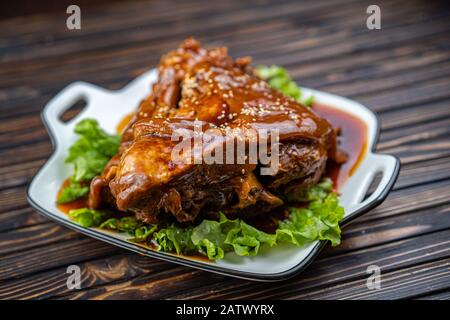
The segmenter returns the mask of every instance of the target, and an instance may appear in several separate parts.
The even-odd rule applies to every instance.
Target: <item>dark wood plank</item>
[[[136,26],[141,30],[152,29],[172,24],[177,20],[179,27],[184,27],[186,33],[194,34],[192,19],[204,19],[203,24],[208,20],[218,20],[214,24],[226,24],[228,28],[217,29],[213,34],[209,33],[204,34],[212,39],[226,39],[231,45],[244,39],[247,29],[252,29],[256,19],[256,24],[263,22],[267,25],[273,21],[284,20],[283,38],[289,37],[289,31],[304,31],[301,24],[292,25],[291,20],[293,15],[311,28],[316,28],[318,24],[326,19],[327,25],[320,24],[320,30],[326,30],[336,24],[342,29],[346,26],[360,26],[365,23],[365,16],[354,15],[355,11],[364,11],[367,6],[359,1],[334,1],[327,4],[328,8],[333,10],[315,10],[314,14],[310,14],[310,10],[324,5],[315,3],[311,1],[303,1],[302,5],[284,1],[267,1],[263,3],[256,1],[241,2],[235,1],[229,1],[219,6],[215,4],[203,2],[199,8],[191,4],[192,11],[199,9],[204,10],[205,14],[190,12],[182,17],[176,15],[176,10],[170,13],[174,16],[169,19],[164,13],[157,13],[139,10],[132,16],[116,15],[104,15],[104,10],[87,12],[84,17],[85,31],[76,33],[69,32],[64,28],[57,28],[62,22],[54,18],[41,21],[38,25],[45,30],[39,31],[36,27],[36,21],[32,21],[27,25],[28,21],[18,26],[14,30],[9,30],[7,24],[11,21],[0,22],[2,34],[5,39],[3,43],[4,50],[13,51],[17,48],[39,46],[42,42],[42,31],[50,34],[46,41],[58,45],[65,44],[64,40],[78,41],[87,40],[97,35],[114,34],[118,31],[132,31],[136,41],[137,34],[142,37],[142,33],[136,33]],[[392,0],[383,2],[383,6],[386,10],[384,16],[386,27],[400,23],[398,17],[406,18],[409,13],[417,14],[421,9],[425,9],[426,5],[419,5],[400,9]],[[175,31],[166,29],[158,35],[147,35],[146,42],[155,42],[154,37],[168,36],[159,40],[159,43],[174,40],[168,34]],[[129,43],[116,39],[110,39],[124,48]],[[223,5],[245,11],[236,15],[236,10],[224,10]],[[233,21],[224,18],[228,15],[234,15],[233,19],[246,23],[237,24]],[[267,18],[268,13],[272,8],[276,11]],[[14,38],[8,35],[8,31],[14,31]],[[24,59],[16,55],[14,59]],[[105,45],[104,41],[96,45]],[[260,19],[261,11],[265,11]],[[239,37],[234,36],[239,31]],[[238,26],[245,26],[245,28],[238,28]],[[365,31],[362,27],[359,31]],[[137,43],[132,47],[138,47]]]
[[[389,148],[382,150],[383,153],[393,154],[400,155],[401,162],[403,165],[405,164],[439,158],[442,157],[446,157],[450,155],[450,143],[447,135],[439,138],[431,140],[424,140],[413,141],[407,144]]]
[[[12,188],[23,185],[27,184],[40,167],[45,163],[44,159],[37,160],[23,163],[14,164],[0,168],[0,189]]]
[[[444,157],[431,160],[427,160],[413,163],[405,164],[402,168],[399,178],[396,183],[395,189],[408,187],[413,185],[422,184],[432,183],[432,182],[450,178],[450,157]]]
[[[390,110],[413,105],[435,101],[439,99],[445,99],[450,97],[449,89],[450,85],[450,79],[446,78],[429,81],[417,83],[418,84],[393,92],[382,93],[368,97],[358,97],[358,100],[364,104],[371,106],[373,110],[378,111]]]
[[[28,80],[21,78],[20,83],[30,83],[31,79],[34,79],[34,81],[39,80],[40,87],[44,84],[47,79],[50,81],[55,78],[55,75],[52,75],[52,72],[56,72],[59,77],[62,74],[66,75],[73,68],[69,68],[75,63],[73,62],[80,59],[78,54],[77,57],[65,62],[66,65],[64,66],[65,72],[63,73],[59,72],[57,68],[53,68],[50,66],[45,66],[41,60],[40,60],[38,65],[43,65],[43,69],[41,70],[46,70],[44,80],[42,76],[40,79],[32,78]],[[135,66],[138,61],[140,68],[146,64],[142,60],[133,55],[135,50],[132,52],[119,52],[121,55],[120,59],[117,59],[117,57],[113,56],[114,60],[108,62],[107,66],[110,68],[117,65],[117,63],[121,63],[122,65],[126,65],[127,70],[130,70],[133,61]],[[89,65],[99,61],[92,61],[92,57],[96,57],[95,53],[88,56],[91,61],[86,61],[79,65],[74,65],[74,69],[78,76],[74,79],[78,79],[80,75],[85,76],[90,72],[98,75],[101,74],[105,74],[106,71],[101,73],[98,72],[103,64],[102,62],[96,69],[97,72],[91,68],[88,68]],[[276,56],[283,56],[282,51],[281,53],[282,48],[277,48],[278,51],[274,52],[269,56],[272,57],[276,54]],[[154,56],[151,51],[147,49],[147,52],[139,52],[141,58],[143,54],[150,57]],[[97,59],[103,61],[107,58],[111,59],[111,53],[106,58],[104,54],[102,54],[97,57]],[[164,50],[167,50],[174,47],[176,44],[175,42],[169,46]],[[16,78],[7,77],[6,79],[16,81],[20,80]],[[265,37],[261,37],[261,42],[265,47]],[[330,52],[329,48],[326,48],[325,52],[326,51]],[[158,51],[153,54],[158,54],[162,53]],[[418,23],[415,19],[413,23]],[[124,70],[120,72],[124,75]],[[288,42],[285,38],[284,43]],[[34,70],[35,72],[39,72],[39,70]],[[340,41],[335,39],[334,42]],[[301,35],[297,35],[297,39],[298,37]],[[121,42],[121,48],[123,45]],[[4,67],[8,68],[8,65]],[[122,55],[126,54],[125,57]],[[302,48],[304,46],[301,44]],[[295,54],[298,56],[298,53]],[[60,65],[61,63],[57,64]]]
[[[382,122],[383,133],[389,130],[396,130],[412,124],[418,124],[449,117],[450,115],[450,100],[445,100],[445,99],[429,103],[421,104],[397,110],[384,112],[379,114]],[[427,112],[422,112],[425,108]]]
[[[375,219],[367,221],[362,221],[358,219],[353,223],[343,230],[342,244],[338,247],[325,250],[327,255],[337,255],[343,252],[371,247],[393,241],[395,241],[448,229],[450,228],[450,215],[450,204],[444,204],[444,205],[418,210],[404,214],[392,216],[384,219]]]
[[[46,246],[44,254],[41,247],[28,249],[26,252],[26,264],[23,263],[24,256],[24,252],[14,252],[2,257],[2,264],[0,268],[0,281],[14,278],[23,277],[30,274],[38,273],[44,270],[56,268],[58,267],[100,258],[115,254],[123,254],[125,251],[113,246],[87,237],[83,237],[78,239],[71,239],[64,241],[59,240],[58,242],[50,246]],[[64,252],[63,256],[60,252]]]
[[[80,237],[82,236],[78,233],[51,222],[40,224],[3,233],[0,233],[0,255],[8,253],[15,252],[22,250],[29,249],[67,240]]]
[[[430,80],[433,80],[441,78],[448,78],[450,71],[450,53],[446,56],[446,53],[441,54],[447,58],[447,61],[442,63],[429,65],[425,68],[414,69],[410,72],[402,73],[398,74],[398,70],[393,76],[372,78],[366,76],[350,86],[347,84],[340,84],[321,87],[321,89],[330,92],[334,92],[344,96],[361,97],[359,96],[377,93],[378,94],[383,91],[395,91],[392,89],[398,89],[400,87],[407,87]]]
[[[272,10],[268,10],[264,7],[253,6],[248,8],[242,8],[237,12],[225,12],[209,11],[207,15],[203,15],[200,19],[188,19],[189,24],[183,23],[171,23],[170,21],[152,25],[153,32],[149,34],[145,29],[140,28],[134,30],[132,39],[129,36],[131,31],[126,28],[122,28],[114,32],[103,34],[101,41],[86,41],[84,46],[80,46],[76,43],[67,41],[61,41],[59,45],[48,48],[43,48],[39,45],[33,50],[24,50],[18,47],[12,54],[4,53],[0,60],[4,62],[10,62],[20,59],[36,59],[47,57],[58,56],[62,54],[91,51],[99,48],[106,49],[121,43],[122,46],[127,44],[144,41],[155,41],[170,37],[176,37],[180,39],[190,34],[209,34],[229,28],[235,31],[240,22],[245,21],[246,25],[260,21],[265,21],[279,17],[295,17],[299,19],[306,17],[314,13],[314,10],[319,10],[328,6],[330,9],[348,1],[349,0],[335,0],[333,5],[312,1],[307,1],[301,7],[294,3],[287,3],[284,5],[273,5]],[[91,37],[88,33],[85,37]],[[210,3],[209,8],[212,9]],[[114,22],[116,26],[118,22]],[[204,27],[208,24],[208,28]]]
[[[131,280],[140,275],[148,275],[157,281],[158,277],[163,278],[171,274],[171,270],[175,270],[174,275],[180,270],[187,271],[192,269],[177,267],[176,265],[130,253],[100,258],[98,256],[93,260],[84,263],[82,260],[76,261],[82,271],[81,278],[83,288],[97,287],[101,288],[103,285],[117,281]],[[16,280],[0,283],[0,297],[9,299],[48,298],[67,294],[72,292],[67,288],[67,283],[66,265],[64,267],[36,274]]]
[[[411,127],[406,128],[402,128],[402,130],[383,132],[377,145],[377,150],[381,151],[388,149],[397,147],[425,140],[433,140],[442,137],[449,136],[450,130],[450,117],[448,118],[440,119],[436,121],[429,122],[421,124],[417,124]]]
[[[366,283],[366,279],[363,279],[314,291],[299,295],[290,296],[289,299],[303,299],[301,298],[315,299],[399,299],[421,294],[449,288],[450,284],[450,258],[440,260],[422,265],[411,267],[388,273],[382,274],[382,285],[381,290],[367,290]]]
[[[48,222],[48,219],[41,215],[36,212],[32,207],[26,206],[26,207],[14,210],[10,210],[6,212],[2,212],[0,215],[0,232],[10,231],[11,230],[34,225],[41,223]]]
[[[360,221],[366,221],[372,219],[381,219],[390,216],[401,214],[415,210],[423,209],[447,203],[449,202],[450,180],[445,180],[430,184],[425,187],[421,185],[409,188],[391,192],[385,202],[375,209],[363,215],[360,219]]]

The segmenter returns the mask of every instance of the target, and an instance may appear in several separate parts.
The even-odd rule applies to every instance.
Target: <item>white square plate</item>
[[[153,69],[138,77],[121,90],[111,91],[83,82],[76,82],[66,87],[47,104],[42,113],[42,118],[54,145],[54,152],[32,180],[28,190],[28,199],[31,205],[44,215],[72,229],[112,244],[149,256],[204,270],[246,279],[265,281],[281,280],[290,277],[304,269],[315,257],[323,246],[324,242],[317,241],[301,248],[291,245],[279,245],[272,248],[261,248],[260,255],[253,257],[241,257],[231,253],[227,254],[223,260],[212,262],[161,252],[127,241],[129,236],[95,228],[83,228],[72,221],[56,207],[55,197],[64,180],[69,176],[72,168],[64,162],[69,148],[77,139],[73,131],[75,124],[84,118],[95,118],[106,131],[114,133],[117,125],[124,116],[134,111],[142,99],[147,96],[152,83],[157,79],[157,72]],[[335,95],[309,89],[302,89],[306,96],[313,94],[316,102],[340,109],[361,119],[368,128],[368,146],[358,168],[340,189],[340,200],[346,212],[342,226],[357,216],[377,206],[384,200],[394,184],[399,172],[399,161],[395,156],[375,154],[374,149],[378,138],[379,124],[377,116],[367,108],[357,102]],[[67,123],[60,122],[60,116],[79,99],[85,99],[87,105],[76,117]],[[377,173],[383,174],[381,180],[374,192],[367,199],[363,198]]]

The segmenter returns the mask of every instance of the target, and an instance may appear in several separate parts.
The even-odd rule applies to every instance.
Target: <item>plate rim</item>
[[[219,274],[247,280],[260,281],[280,281],[288,279],[301,272],[309,266],[324,247],[327,241],[317,241],[309,253],[295,266],[281,272],[265,274],[229,269],[223,266],[202,263],[193,259],[186,259],[171,253],[161,252],[135,244],[129,241],[119,239],[110,235],[99,232],[94,229],[82,227],[71,221],[58,216],[41,206],[30,194],[31,187],[35,179],[47,165],[49,161],[56,153],[58,149],[57,141],[44,114],[45,107],[41,112],[41,119],[47,131],[53,146],[52,154],[47,158],[44,164],[40,166],[27,186],[26,196],[29,204],[45,217],[57,222],[70,229],[86,235],[98,240],[150,257],[202,270]],[[400,159],[395,155],[388,155],[394,158],[395,162],[395,166],[387,184],[380,194],[374,199],[345,218],[340,222],[341,228],[345,227],[349,222],[381,204],[387,197],[398,177],[400,169]],[[372,154],[378,155],[375,151],[379,139],[380,131],[380,117],[370,109],[354,100],[348,98],[314,89],[310,90],[335,96],[339,98],[343,98],[359,104],[375,117],[375,135],[370,149],[368,150],[367,155]],[[134,79],[124,87],[118,91],[124,90],[140,77]]]

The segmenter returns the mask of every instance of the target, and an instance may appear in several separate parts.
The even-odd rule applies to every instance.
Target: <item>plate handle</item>
[[[98,92],[97,87],[85,82],[74,82],[65,88],[47,103],[42,113],[43,121],[49,131],[53,144],[57,144],[61,139],[61,135],[65,127],[69,126],[75,119],[79,117],[81,113],[88,109],[89,105],[93,98],[94,92]],[[84,110],[73,119],[65,124],[62,120],[61,122],[60,116],[71,107],[80,99],[84,99],[86,102],[86,106]]]
[[[354,179],[359,181],[360,187],[358,192],[354,194],[353,203],[347,210],[352,213],[345,217],[342,223],[344,224],[357,216],[362,212],[365,212],[368,207],[373,208],[383,202],[396,181],[400,167],[400,162],[398,158],[392,155],[376,154],[371,153],[365,160],[362,166],[358,171],[364,173],[364,177],[361,179]],[[376,188],[370,196],[363,200],[372,182],[378,173],[382,173],[382,177]]]

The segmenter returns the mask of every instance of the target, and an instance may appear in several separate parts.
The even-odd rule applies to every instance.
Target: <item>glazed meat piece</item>
[[[215,215],[219,210],[232,217],[248,217],[266,212],[284,203],[276,194],[296,188],[301,188],[318,181],[324,172],[327,159],[336,157],[336,139],[334,130],[329,123],[301,104],[273,89],[264,81],[255,76],[250,68],[248,57],[234,60],[229,57],[226,48],[203,49],[196,40],[188,39],[176,50],[162,57],[158,71],[159,77],[149,97],[143,101],[124,132],[122,144],[118,155],[111,160],[100,177],[93,179],[89,200],[91,207],[114,206],[120,210],[134,212],[140,220],[151,223],[175,217],[178,222],[194,221],[199,215]],[[272,175],[261,175],[262,159],[255,163],[247,161],[228,164],[213,163],[175,162],[172,153],[180,141],[172,141],[173,132],[181,129],[191,137],[190,143],[194,147],[195,127],[200,122],[202,130],[213,129],[217,133],[203,140],[202,154],[218,146],[225,146],[227,139],[240,139],[248,147],[252,137],[245,134],[246,130],[254,132],[277,129],[279,133],[279,162],[277,170]],[[185,153],[183,159],[192,158],[193,153]]]

